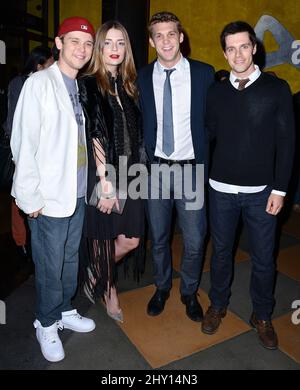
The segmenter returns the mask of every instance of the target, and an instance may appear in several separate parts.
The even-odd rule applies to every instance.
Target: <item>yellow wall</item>
[[[28,0],[27,3],[27,12],[35,16],[42,17],[42,9],[41,11],[42,4],[42,0]],[[49,37],[54,37],[54,1],[52,0],[48,0],[48,33]],[[30,52],[34,47],[41,45],[41,42],[31,41],[29,43],[29,48]],[[49,41],[49,46],[52,47],[53,43]],[[36,33],[40,33],[30,29],[28,30]],[[40,6],[40,9],[37,9],[38,6]]]
[[[102,1],[100,0],[60,0],[60,21],[68,17],[75,16],[79,16],[87,18],[93,25],[96,30],[99,27],[102,19]]]
[[[27,1],[27,12],[30,14],[40,17],[42,16],[42,14],[41,10],[37,10],[37,8],[36,7],[40,5],[41,7],[41,0],[31,0]],[[29,51],[30,51],[37,46],[41,45],[41,42],[30,40],[29,43]],[[28,31],[31,31],[37,33],[39,33],[34,30],[28,29]]]
[[[99,27],[102,19],[102,0],[60,0],[60,22],[64,19],[71,16],[81,16],[87,18],[93,25],[96,30]],[[56,33],[57,33],[54,29],[54,0],[48,0],[48,10],[49,22],[48,29],[49,37],[54,38]],[[37,9],[37,6],[42,6],[42,0],[27,0],[27,12],[38,17],[42,17],[42,11]],[[32,41],[32,39],[29,43],[29,49],[30,51],[35,47],[41,44],[40,42]],[[49,46],[52,48],[53,42],[49,42]],[[39,33],[33,30],[28,30],[37,33]]]
[[[87,18],[93,25],[95,29],[99,27],[102,17],[102,0],[60,0],[60,15],[59,13],[60,22],[64,19],[71,16],[81,16]],[[27,11],[31,14],[39,17],[43,16],[41,10],[37,10],[36,7],[43,4],[41,0],[27,0]],[[54,30],[54,15],[53,0],[48,0],[49,26],[49,36],[54,37],[56,32]]]
[[[261,16],[265,14],[275,17],[292,34],[295,39],[300,39],[300,0],[182,0],[150,0],[150,17],[153,13],[165,10],[175,13],[179,18],[188,35],[191,49],[191,57],[197,59],[207,62],[213,65],[216,70],[223,68],[228,69],[227,62],[223,56],[219,41],[219,35],[223,27],[228,23],[235,20],[245,20],[254,27]],[[278,76],[287,80],[292,88],[293,92],[300,91],[300,71],[293,66],[288,64],[284,64],[269,69],[276,72]],[[267,52],[273,51],[277,48],[272,38],[271,34],[266,33],[264,43]],[[155,59],[155,54],[152,49],[149,53],[149,60]]]
[[[41,0],[28,0],[27,3],[27,11],[31,14],[40,17],[42,16],[42,14],[41,10],[37,10],[37,6],[41,6],[42,2]]]
[[[54,39],[54,34],[56,33],[54,30],[54,0],[48,0],[48,33],[49,37],[53,37]]]

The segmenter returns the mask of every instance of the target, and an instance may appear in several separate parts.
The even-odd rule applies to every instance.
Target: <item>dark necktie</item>
[[[170,74],[176,69],[165,69],[166,77],[164,85],[163,100],[163,138],[162,149],[165,155],[170,156],[174,151],[174,131],[173,126],[172,103],[172,93],[170,81]]]
[[[245,79],[237,79],[234,81],[239,83],[238,88],[238,90],[242,90],[246,87],[244,86],[251,80],[249,78]]]

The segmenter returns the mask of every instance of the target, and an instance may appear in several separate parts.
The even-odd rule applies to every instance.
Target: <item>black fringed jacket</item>
[[[82,108],[86,119],[85,124],[87,144],[88,162],[89,167],[88,172],[89,176],[88,185],[88,197],[94,185],[95,180],[91,180],[91,175],[95,176],[96,169],[95,160],[93,154],[93,139],[97,139],[101,145],[105,153],[106,163],[113,164],[117,169],[119,156],[124,155],[124,132],[122,114],[118,103],[116,97],[108,94],[103,95],[98,87],[96,77],[94,76],[87,76],[78,80],[78,84]],[[122,84],[122,80],[119,76],[116,81],[118,93],[126,119],[127,127],[131,148],[131,164],[138,163],[142,163],[146,164],[147,160],[143,144],[142,123],[140,111],[134,100],[128,96]],[[112,78],[111,82],[114,82]]]

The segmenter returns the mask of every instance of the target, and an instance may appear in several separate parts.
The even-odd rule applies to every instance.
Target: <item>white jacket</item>
[[[11,140],[11,147],[14,161],[16,165],[12,189],[12,196],[16,198],[17,204],[27,215],[42,208],[42,214],[53,217],[66,217],[72,215],[76,207],[77,195],[77,165],[78,143],[78,127],[70,98],[57,63],[46,69],[35,73],[27,79],[20,95],[15,112]]]

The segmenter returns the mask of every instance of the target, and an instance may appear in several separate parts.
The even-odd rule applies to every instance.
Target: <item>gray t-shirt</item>
[[[80,105],[79,96],[75,79],[73,79],[62,73],[63,78],[71,100],[75,115],[76,120],[78,125],[78,148],[77,171],[77,198],[84,197],[86,192],[86,168],[87,164],[86,151],[86,145],[84,124],[81,103]]]

